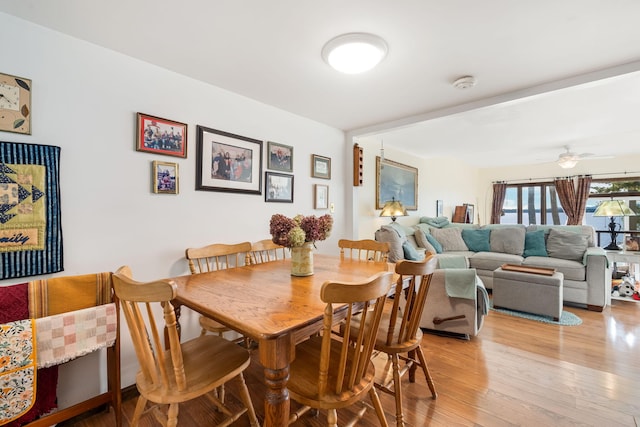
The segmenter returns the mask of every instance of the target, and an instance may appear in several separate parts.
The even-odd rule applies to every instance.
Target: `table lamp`
[[[396,217],[401,216],[408,216],[408,214],[401,202],[395,200],[393,197],[392,200],[385,203],[380,214],[380,217],[391,217],[393,223],[396,221]]]
[[[614,221],[614,217],[621,216],[633,216],[637,215],[623,200],[611,200],[600,203],[592,216],[597,217],[610,217],[610,221],[608,225],[611,241],[609,245],[603,249],[608,250],[623,250],[617,244],[616,240],[621,226]]]

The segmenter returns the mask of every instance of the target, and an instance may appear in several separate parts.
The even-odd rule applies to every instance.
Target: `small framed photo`
[[[139,151],[185,158],[187,157],[187,124],[161,118],[141,113],[137,113],[137,127],[136,150]]]
[[[331,179],[331,158],[312,154],[312,177],[319,178],[327,179]]]
[[[314,184],[314,192],[315,198],[314,209],[328,209],[329,205],[329,199],[328,195],[329,191],[329,185]]]
[[[293,203],[294,180],[294,176],[291,175],[273,172],[265,172],[265,202],[272,202]]]
[[[196,190],[243,193],[261,195],[262,191],[262,163],[263,155],[262,146],[263,142],[259,140],[197,125],[196,146]]]
[[[178,194],[179,190],[179,185],[178,164],[174,163],[157,161],[153,161],[152,164],[153,188],[153,193],[166,194]]]
[[[444,216],[443,215],[443,200],[436,200],[436,217]]]
[[[293,172],[293,147],[269,141],[268,140],[267,145],[268,154],[267,165],[268,169],[276,170],[286,172]]]

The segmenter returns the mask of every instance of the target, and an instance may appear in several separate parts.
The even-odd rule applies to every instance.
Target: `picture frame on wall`
[[[32,81],[33,80],[8,74],[0,73],[0,131],[10,132],[31,135],[31,101]]]
[[[187,158],[187,124],[150,115],[138,112],[137,117],[136,151],[139,151],[178,157]]]
[[[313,154],[312,155],[312,171],[311,176],[315,178],[331,179],[331,158]]]
[[[294,187],[294,176],[292,175],[266,171],[265,174],[265,202],[270,202],[293,203]]]
[[[153,192],[159,194],[179,194],[179,176],[178,171],[179,165],[176,163],[157,161],[152,161]]]
[[[314,187],[314,209],[329,209],[329,185],[315,184]]]
[[[198,125],[196,139],[196,190],[230,192],[262,195],[262,141]]]
[[[443,216],[443,200],[436,200],[436,217],[440,217]]]
[[[269,141],[267,143],[267,168],[270,169],[285,172],[293,172],[293,148],[294,147]]]
[[[400,201],[407,210],[417,210],[418,184],[418,170],[417,168],[386,159],[381,159],[380,156],[376,156],[376,209],[381,210],[386,202],[393,200]]]

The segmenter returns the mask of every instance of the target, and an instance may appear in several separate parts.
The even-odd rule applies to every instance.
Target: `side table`
[[[606,255],[610,263],[613,264],[612,275],[616,273],[618,263],[629,263],[629,275],[637,281],[640,280],[640,252],[622,250],[620,251],[606,251]],[[640,302],[630,297],[615,297],[610,294],[610,298],[612,299],[625,301]],[[639,291],[638,286],[636,286],[636,291]]]

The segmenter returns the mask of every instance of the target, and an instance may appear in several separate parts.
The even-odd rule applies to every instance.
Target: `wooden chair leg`
[[[242,372],[237,377],[240,384],[240,396],[242,401],[247,409],[247,412],[251,426],[258,427],[259,423],[251,400],[250,394],[245,381]]]
[[[399,427],[403,427],[404,425],[403,417],[402,396],[402,388],[400,372],[399,359],[398,354],[392,354],[393,379],[394,381],[394,392],[396,411],[396,425]]]
[[[167,416],[167,427],[177,427],[177,421],[179,410],[179,404],[175,403],[171,404],[170,404],[168,409]]]
[[[430,390],[432,394],[432,398],[435,399],[437,398],[437,394],[433,380],[428,369],[425,357],[421,347],[417,347],[416,350],[418,357],[428,385]]]
[[[131,427],[138,427],[139,420],[143,413],[145,409],[147,401],[147,399],[142,396],[139,396],[136,405],[131,423]]]
[[[334,408],[328,410],[327,419],[328,427],[337,427],[337,410]]]
[[[370,398],[372,402],[377,416],[379,420],[381,426],[388,427],[388,423],[384,414],[384,411],[375,387],[372,387],[369,392]]]

